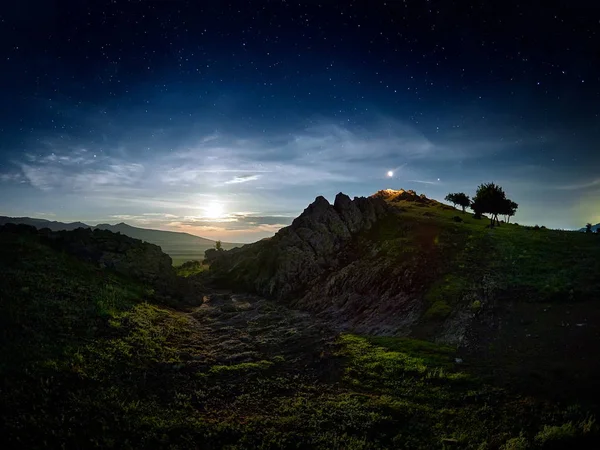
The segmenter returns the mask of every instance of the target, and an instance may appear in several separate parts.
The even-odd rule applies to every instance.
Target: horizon
[[[302,209],[294,216],[285,217],[283,221],[289,220],[289,223],[283,224],[278,228],[272,231],[261,233],[259,238],[253,240],[251,235],[245,238],[243,237],[239,240],[232,240],[222,239],[218,236],[202,235],[192,231],[187,231],[161,224],[148,217],[147,219],[137,220],[134,218],[129,223],[124,216],[120,216],[120,221],[105,221],[96,219],[92,219],[88,221],[84,220],[69,218],[60,219],[55,216],[42,213],[31,216],[18,216],[2,214],[0,210],[0,216],[15,218],[23,218],[40,219],[59,222],[68,224],[80,222],[90,226],[107,225],[115,226],[120,225],[126,225],[144,229],[174,232],[185,233],[198,237],[214,240],[219,240],[229,243],[252,243],[264,238],[273,236],[280,229],[290,225],[292,221],[302,213]],[[585,223],[581,226],[572,228],[558,228],[548,227],[548,228],[565,231],[579,231],[585,228]],[[453,207],[453,205],[444,199],[433,198],[425,194],[428,198]],[[538,223],[519,223],[513,219],[512,223],[526,226],[545,225]],[[329,198],[325,195],[321,195],[332,205],[336,194]],[[320,195],[318,195],[306,204],[305,208],[315,200]],[[380,190],[392,190],[396,191],[404,189],[385,188]],[[473,214],[472,210],[468,207],[467,214]],[[460,213],[460,207],[455,206],[456,211]],[[375,194],[375,191],[370,194],[362,197],[366,197]],[[424,192],[417,192],[417,194],[424,194]],[[600,224],[592,224],[593,226],[600,225]]]
[[[3,215],[102,223],[125,222],[135,226],[178,231],[229,242],[252,242],[271,235],[298,215],[317,195],[367,196],[385,187],[411,189],[440,201],[450,192],[473,194],[480,183],[496,181],[519,206],[515,222],[570,230],[600,221],[597,143],[600,139],[600,82],[593,21],[583,6],[537,8],[519,4],[521,15],[513,18],[507,5],[486,5],[469,15],[443,4],[268,4],[260,11],[247,4],[207,5],[178,2],[144,2],[128,5],[72,2],[68,8],[36,0],[8,5],[5,19],[14,25],[0,32],[5,53],[0,90],[8,108],[0,113],[0,211]],[[540,29],[548,36],[546,43],[539,42]],[[564,28],[576,19],[577,29]]]

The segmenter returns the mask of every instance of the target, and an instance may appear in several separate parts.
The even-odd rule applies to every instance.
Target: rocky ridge
[[[213,250],[206,251],[206,259],[211,265],[211,273],[215,283],[286,302],[293,307],[308,310],[319,315],[339,327],[370,334],[407,334],[412,326],[423,314],[424,304],[416,299],[422,297],[424,288],[435,275],[435,253],[428,251],[433,238],[426,227],[416,232],[424,238],[421,250],[406,257],[403,264],[397,264],[397,259],[387,254],[387,241],[379,239],[381,228],[390,225],[395,231],[402,209],[389,205],[395,201],[406,200],[426,205],[438,203],[412,191],[399,191],[385,190],[367,198],[361,197],[352,199],[340,192],[332,205],[323,197],[317,197],[290,226],[282,229],[273,238],[225,252]]]
[[[317,197],[291,225],[280,230],[273,238],[224,252],[210,249],[206,253],[206,257],[216,278],[267,297],[283,300],[288,299],[309,288],[319,280],[323,274],[338,267],[342,263],[344,246],[357,234],[368,229],[382,217],[392,212],[383,199],[358,197],[353,200],[343,193],[338,193],[332,206],[323,196]]]

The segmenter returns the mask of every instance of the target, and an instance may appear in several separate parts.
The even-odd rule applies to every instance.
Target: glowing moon
[[[394,172],[390,170],[390,171],[387,172],[387,176],[389,177],[393,177],[394,173]]]
[[[215,219],[222,217],[224,212],[224,208],[223,205],[217,202],[212,202],[205,207],[204,208],[204,212],[205,212],[204,216],[208,218]]]

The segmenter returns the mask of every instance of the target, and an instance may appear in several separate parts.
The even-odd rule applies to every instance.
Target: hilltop
[[[100,224],[93,226],[80,222],[66,223],[26,217],[12,217],[0,216],[0,225],[9,223],[30,225],[38,229],[47,228],[53,231],[70,231],[80,228],[85,228],[107,230],[157,245],[173,259],[173,264],[178,265],[189,260],[202,260],[205,250],[215,247],[215,241],[187,233],[158,230],[135,227],[122,222],[114,225],[108,224]],[[240,246],[241,244],[222,242],[222,248],[229,249]]]

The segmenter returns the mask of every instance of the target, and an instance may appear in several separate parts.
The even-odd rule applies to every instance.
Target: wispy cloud
[[[0,182],[9,183],[21,183],[25,181],[22,173],[16,172],[10,172],[8,173],[4,173],[0,174]]]
[[[260,175],[249,175],[245,176],[237,176],[232,179],[225,182],[225,184],[235,184],[244,183],[257,180],[260,178]]]
[[[44,159],[40,161],[20,164],[22,175],[32,186],[45,191],[58,190],[73,192],[80,192],[93,191],[108,186],[117,186],[122,187],[133,186],[143,178],[144,166],[140,164],[114,161],[101,167],[95,167],[87,165],[79,168],[65,167],[51,160]]]
[[[437,185],[442,183],[438,180],[437,181],[419,180],[406,180],[409,182],[420,183],[422,184]]]
[[[563,190],[581,190],[590,188],[600,186],[600,177],[592,180],[584,182],[571,184],[559,185],[555,186],[556,189]]]

